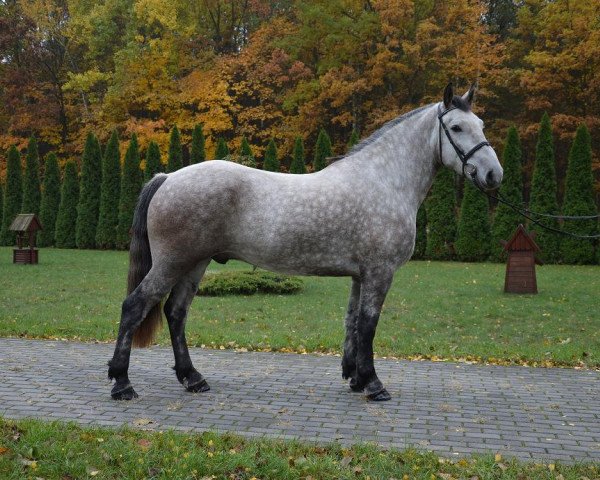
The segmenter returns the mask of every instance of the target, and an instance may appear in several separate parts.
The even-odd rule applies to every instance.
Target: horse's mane
[[[376,141],[382,136],[397,125],[419,113],[436,104],[428,104],[405,113],[386,123],[368,137],[364,139],[354,146],[352,148],[344,157],[350,156],[362,150]],[[453,97],[452,102],[453,106],[462,110],[466,111],[470,110],[470,105],[461,97],[457,95]]]

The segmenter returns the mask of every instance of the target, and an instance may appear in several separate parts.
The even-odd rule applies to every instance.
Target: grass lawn
[[[538,268],[539,295],[509,295],[502,293],[505,266],[498,264],[476,264],[433,262],[411,262],[397,273],[382,314],[375,342],[375,351],[379,356],[444,358],[537,364],[584,365],[600,368],[600,315],[599,311],[600,267],[546,266]],[[10,248],[0,248],[0,335],[109,341],[115,338],[124,293],[128,258],[126,252],[43,249],[40,253],[41,263],[37,266],[13,265]],[[302,293],[288,296],[261,295],[196,298],[191,309],[187,330],[190,344],[222,348],[270,349],[288,351],[313,351],[339,353],[343,340],[343,320],[351,281],[346,278],[305,277]],[[250,269],[245,263],[232,262],[225,266],[211,264],[211,271]],[[168,343],[168,335],[165,328],[158,339],[160,343]]]
[[[569,465],[524,463],[492,455],[453,460],[440,460],[435,454],[415,451],[388,451],[369,445],[360,445],[345,449],[338,445],[320,446],[295,442],[270,440],[248,440],[231,435],[203,434],[183,434],[170,431],[157,433],[127,429],[113,430],[94,428],[82,428],[72,424],[42,422],[33,420],[9,421],[0,418],[0,479],[38,478],[67,479],[112,479],[133,478],[205,479],[216,478],[249,479],[267,478],[288,479],[390,479],[454,480],[459,478],[476,479],[570,479],[597,478],[599,467],[593,464]]]

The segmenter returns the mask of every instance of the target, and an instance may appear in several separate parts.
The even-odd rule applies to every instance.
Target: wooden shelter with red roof
[[[538,293],[535,266],[537,264],[542,266],[542,262],[536,257],[536,253],[540,251],[539,246],[534,242],[535,232],[528,233],[522,224],[520,224],[510,240],[504,243],[504,249],[508,254],[504,291],[507,293]]]
[[[17,240],[17,247],[13,251],[13,263],[28,264],[38,264],[38,249],[36,249],[36,235],[39,230],[42,230],[41,222],[35,214],[20,214],[15,217],[10,227],[10,230],[16,232]],[[25,247],[25,243],[28,243],[28,248]]]

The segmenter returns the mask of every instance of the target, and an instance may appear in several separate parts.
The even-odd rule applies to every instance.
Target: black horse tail
[[[129,266],[127,288],[127,295],[131,294],[147,275],[152,266],[152,262],[147,227],[147,215],[150,202],[156,192],[167,178],[167,174],[157,174],[142,189],[135,209],[131,233],[131,239],[129,251]],[[162,322],[162,302],[158,302],[147,314],[135,332],[133,338],[133,347],[148,347],[152,342],[156,333]]]

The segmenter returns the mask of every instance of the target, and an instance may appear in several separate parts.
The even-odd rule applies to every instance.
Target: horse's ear
[[[443,97],[444,107],[447,109],[451,107],[452,101],[454,94],[453,87],[452,83],[449,83],[445,88]]]
[[[469,90],[464,94],[462,98],[470,105],[472,105],[473,100],[475,92],[476,92],[478,87],[477,82],[474,82],[471,86]]]

